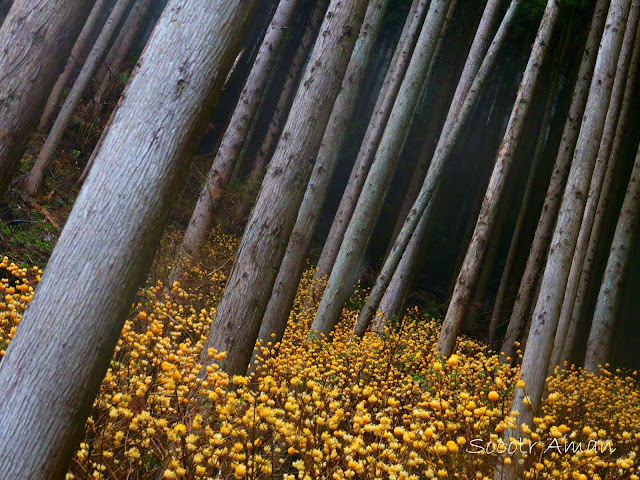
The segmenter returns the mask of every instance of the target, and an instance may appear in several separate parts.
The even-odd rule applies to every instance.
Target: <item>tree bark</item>
[[[640,211],[640,147],[636,156],[632,173],[616,228],[605,272],[600,289],[587,345],[587,351],[585,359],[585,369],[592,373],[599,373],[599,367],[604,366],[608,359],[612,341],[617,309],[621,299],[621,294],[624,277],[629,261],[630,253]]]
[[[594,164],[597,156],[617,63],[631,0],[613,0],[610,7],[589,92],[587,103],[568,179],[541,284],[539,297],[535,309],[519,376],[526,383],[524,388],[516,387],[511,410],[519,412],[518,427],[524,423],[531,425],[534,410],[539,409],[561,306],[571,261],[576,243]],[[508,472],[507,479],[515,478],[515,472]],[[507,431],[509,435],[517,437],[517,432]]]
[[[90,0],[83,0],[72,3],[62,0],[52,0],[47,2],[33,1],[20,1],[10,10],[0,29],[0,73],[0,199],[4,198],[32,131],[36,126],[52,87],[68,56],[77,33],[91,5]]]
[[[631,56],[634,46],[640,10],[640,2],[634,2],[629,14],[621,50],[619,55],[615,77],[604,125],[602,135],[580,228],[567,282],[557,329],[554,340],[554,346],[548,370],[552,371],[560,362],[568,333],[577,292],[589,245],[589,240],[595,220],[599,200],[605,193],[602,188],[606,180],[607,172],[612,171],[608,176],[612,177],[615,170],[615,157],[611,156],[612,147],[627,80],[627,75],[631,60]]]
[[[129,89],[100,152],[98,159],[76,201],[33,299],[24,315],[19,329],[0,364],[0,436],[13,441],[0,443],[0,478],[62,479],[84,431],[85,422],[109,364],[136,291],[150,266],[179,184],[195,146],[192,139],[204,126],[240,44],[242,29],[239,25],[252,9],[251,1],[171,0],[156,29],[133,77]]]
[[[218,201],[222,197],[246,139],[251,122],[258,108],[287,30],[298,4],[298,0],[281,0],[270,24],[246,83],[206,178],[193,213],[176,257],[170,278],[172,282],[181,275],[187,262],[197,257],[210,230],[214,219],[214,211]]]
[[[433,212],[436,195],[443,169],[464,126],[479,97],[481,91],[491,70],[521,2],[520,0],[513,0],[510,5],[478,69],[478,63],[485,46],[483,41],[475,39],[462,75],[469,74],[462,83],[460,96],[467,92],[461,100],[456,92],[450,111],[459,108],[458,112],[447,116],[451,121],[451,128],[446,121],[433,159],[420,192],[391,251],[359,316],[354,329],[354,335],[362,336],[375,315],[378,305],[391,281],[401,282],[393,289],[396,307],[401,304],[401,297],[406,290],[419,248]],[[469,87],[466,83],[475,76]],[[487,26],[477,31],[480,35]]]
[[[31,196],[35,195],[41,186],[44,179],[45,170],[51,161],[76,108],[80,102],[83,93],[105,52],[116,29],[132,0],[117,0],[85,63],[61,110],[33,167],[26,180],[26,191]]]
[[[346,68],[368,3],[361,0],[332,0],[323,23],[282,135],[275,152],[258,198],[240,245],[237,256],[205,344],[201,361],[205,364],[211,362],[206,353],[208,347],[228,353],[219,366],[229,374],[244,374],[248,366],[272,289],[310,176],[316,154],[333,105],[340,89]]]
[[[505,357],[514,357],[515,343],[521,334],[531,306],[534,291],[544,264],[569,170],[586,104],[600,40],[605,23],[609,0],[597,0],[587,40],[585,46],[571,103],[565,124],[554,167],[528,258],[518,291],[501,350]]]
[[[428,0],[414,0],[411,7],[380,91],[370,120],[347,184],[319,259],[314,277],[313,294],[314,298],[320,294],[322,281],[328,277],[333,267],[349,223],[381,139],[393,106],[407,69],[429,4]]]
[[[48,99],[38,127],[38,131],[44,131],[51,122],[59,103],[65,88],[73,72],[77,66],[82,60],[88,45],[89,38],[97,21],[100,17],[107,0],[97,0],[94,5],[76,41],[63,71],[58,78],[50,94]]]
[[[328,335],[339,320],[343,306],[351,292],[358,264],[361,260],[378,217],[398,159],[408,132],[407,126],[411,121],[416,109],[431,59],[435,50],[438,37],[431,32],[441,32],[451,0],[432,0],[409,65],[385,127],[372,163],[363,186],[362,191],[350,220],[314,320],[311,327],[311,335]]]
[[[293,306],[298,285],[304,269],[306,256],[331,183],[356,105],[371,53],[377,39],[388,4],[388,0],[377,0],[370,3],[346,72],[340,93],[337,98],[322,141],[310,180],[293,229],[264,317],[258,338],[263,345],[270,341],[279,342],[283,337],[290,311]]]

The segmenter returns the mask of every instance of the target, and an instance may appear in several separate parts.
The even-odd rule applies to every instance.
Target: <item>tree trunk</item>
[[[214,219],[214,210],[220,198],[222,197],[246,139],[251,122],[258,108],[287,30],[298,4],[298,0],[281,0],[272,19],[246,83],[207,176],[175,260],[170,279],[174,282],[183,272],[186,262],[197,257],[210,230]]]
[[[44,112],[41,117],[38,130],[43,131],[48,127],[54,115],[69,79],[76,67],[82,60],[88,46],[89,38],[97,21],[100,17],[107,0],[97,0],[92,9],[77,40],[76,41],[62,73],[58,78],[50,94],[46,104]]]
[[[46,2],[33,0],[20,2],[13,6],[0,29],[0,73],[0,137],[0,200],[4,198],[21,158],[30,135],[37,123],[52,87],[68,56],[74,39],[91,5],[90,0],[84,0],[72,3],[62,0],[53,0]]]
[[[119,109],[93,169],[78,197],[32,301],[24,315],[19,329],[0,364],[0,436],[13,441],[0,443],[0,478],[58,479],[63,477],[85,429],[85,422],[109,364],[136,291],[150,266],[179,184],[195,146],[192,139],[204,126],[240,44],[242,30],[240,24],[253,8],[248,1],[171,0],[155,31],[132,79],[127,96]]]
[[[607,210],[609,206],[609,201],[614,182],[614,178],[621,146],[625,133],[625,129],[633,96],[640,57],[640,24],[636,33],[634,50],[631,56],[632,60],[628,73],[614,140],[596,212],[589,240],[587,253],[584,262],[574,304],[567,336],[558,361],[561,366],[565,361],[569,360],[573,351],[579,323],[584,316],[585,312],[588,290],[592,277]]]
[[[488,331],[488,343],[492,346],[495,342],[495,336],[508,284],[525,220],[539,165],[548,136],[552,114],[558,93],[557,89],[560,78],[562,65],[572,39],[571,28],[567,27],[557,65],[554,70],[543,115],[541,122],[525,188],[521,201],[520,207],[501,277],[493,308]]]
[[[379,303],[393,277],[403,285],[393,290],[401,294],[395,296],[395,305],[399,305],[409,280],[412,268],[415,263],[419,247],[431,217],[435,202],[436,193],[445,164],[449,157],[466,121],[474,107],[495,61],[520,4],[520,0],[513,0],[510,5],[478,69],[478,63],[485,47],[477,38],[487,27],[482,22],[463,71],[462,84],[460,94],[456,93],[449,112],[459,109],[458,113],[446,115],[451,121],[451,125],[446,121],[435,154],[420,192],[391,251],[359,316],[354,329],[354,335],[362,336],[375,315]],[[478,71],[470,86],[466,85],[474,75],[474,71]],[[458,98],[466,92],[463,99]]]
[[[281,90],[280,95],[266,134],[259,149],[250,172],[245,183],[247,191],[245,195],[246,199],[239,204],[234,213],[235,224],[242,224],[244,219],[248,216],[252,204],[265,172],[265,168],[277,143],[282,130],[282,126],[287,118],[299,83],[300,75],[313,45],[330,0],[319,0],[316,5],[297,49],[290,63],[285,82]]]
[[[206,353],[208,348],[228,352],[221,364],[221,368],[229,374],[244,374],[248,366],[272,289],[310,176],[316,154],[342,81],[368,3],[361,0],[332,0],[323,23],[282,135],[275,152],[255,206],[241,242],[235,262],[206,341],[201,361],[206,364],[211,361]]]
[[[585,361],[585,370],[594,373],[599,373],[599,367],[604,365],[608,360],[613,336],[614,324],[617,317],[616,313],[621,299],[621,292],[625,271],[629,262],[630,251],[640,212],[640,147],[636,156],[632,173],[616,228],[605,272],[600,289],[587,345],[587,351]]]
[[[611,95],[594,170],[591,179],[589,191],[567,282],[557,329],[554,341],[554,348],[548,370],[552,371],[560,362],[570,324],[577,292],[586,256],[589,246],[589,240],[595,220],[599,200],[604,193],[602,188],[606,180],[607,172],[611,178],[615,170],[615,157],[611,156],[612,146],[628,76],[627,74],[631,60],[631,55],[634,48],[636,33],[640,11],[640,2],[633,2],[627,22],[626,29],[618,61]]]
[[[441,32],[451,0],[433,0],[430,6],[403,81],[387,122],[372,164],[352,215],[312,326],[312,335],[328,335],[339,320],[343,306],[351,292],[355,278],[354,274],[368,244],[373,228],[378,217],[398,159],[408,132],[407,125],[411,122],[438,39],[432,32]]]
[[[488,237],[494,225],[497,209],[519,140],[527,113],[543,61],[554,30],[560,7],[559,0],[549,0],[517,95],[506,132],[496,160],[496,164],[488,186],[475,230],[459,275],[437,344],[437,351],[447,358],[453,351],[458,333],[460,329],[471,294],[477,282],[479,271],[487,245]]]
[[[31,196],[35,195],[41,186],[44,179],[45,171],[51,161],[76,108],[80,102],[83,93],[105,52],[116,29],[132,0],[117,0],[115,5],[93,47],[61,110],[33,167],[26,180],[26,191]]]
[[[556,218],[577,140],[581,122],[584,113],[601,35],[604,28],[609,0],[598,0],[595,9],[580,65],[571,103],[565,124],[554,167],[528,258],[518,291],[501,351],[506,356],[512,357],[515,349],[514,343],[520,336],[532,302],[532,297],[544,263]]]
[[[119,34],[120,39],[117,39],[112,48],[115,50],[113,56],[109,61],[107,70],[108,74],[99,82],[99,86],[97,91],[93,98],[93,108],[96,113],[102,105],[102,100],[104,95],[107,91],[111,82],[118,75],[137,36],[144,19],[151,6],[151,0],[140,0],[131,10],[128,17]]]
[[[329,277],[346,231],[376,152],[409,63],[429,4],[428,0],[414,0],[411,7],[380,91],[378,95],[374,109],[347,184],[320,256],[314,277],[313,296],[317,297],[320,293],[321,280]]]
[[[346,72],[340,93],[337,98],[320,147],[313,171],[290,238],[264,317],[258,338],[264,346],[268,341],[278,342],[282,339],[294,300],[300,279],[304,270],[306,255],[319,218],[346,138],[372,50],[377,39],[388,4],[388,0],[377,0],[369,3],[368,10]]]
[[[613,0],[608,15],[589,92],[587,103],[568,179],[541,284],[539,298],[535,308],[528,340],[521,367],[520,377],[525,383],[525,388],[516,387],[511,411],[519,411],[518,425],[524,423],[531,425],[534,410],[539,408],[544,386],[559,315],[571,261],[576,243],[594,164],[597,156],[617,63],[631,0]],[[509,435],[517,437],[517,433],[506,431]],[[515,478],[515,473],[510,473],[506,478]],[[529,397],[526,406],[524,397]]]

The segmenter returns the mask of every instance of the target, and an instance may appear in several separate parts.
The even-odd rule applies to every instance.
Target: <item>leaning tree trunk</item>
[[[110,361],[135,294],[151,263],[181,179],[196,144],[192,140],[204,127],[240,44],[242,30],[239,25],[252,9],[251,2],[239,0],[172,0],[156,28],[129,86],[129,94],[122,103],[94,167],[78,197],[45,271],[42,280],[0,365],[0,436],[11,441],[0,443],[0,478],[62,479],[84,431],[85,422]]]
[[[373,111],[347,184],[320,256],[314,277],[313,296],[320,295],[321,281],[329,276],[333,267],[346,231],[384,131],[385,127],[411,58],[429,2],[425,0],[414,0],[405,23],[390,64],[388,68]]]
[[[518,427],[524,423],[531,426],[534,411],[539,408],[543,391],[565,288],[595,161],[597,156],[617,63],[631,0],[613,0],[608,15],[590,88],[589,95],[568,179],[541,284],[539,297],[534,313],[519,376],[526,383],[524,388],[516,387],[511,410],[519,412]],[[518,432],[508,431],[508,435],[516,437]],[[515,473],[508,472],[507,478],[515,478]]]
[[[292,232],[264,317],[258,338],[263,345],[269,341],[278,342],[283,337],[300,279],[304,270],[306,255],[334,175],[342,148],[346,138],[372,50],[376,42],[388,4],[388,0],[377,0],[369,3],[367,13],[343,80],[341,91],[337,98],[322,141],[311,177]]]
[[[580,65],[571,103],[565,124],[554,167],[528,258],[513,308],[501,350],[504,354],[502,358],[513,357],[515,350],[515,343],[521,335],[532,303],[532,299],[547,253],[575,147],[586,103],[601,36],[605,23],[609,0],[598,0],[595,9]]]
[[[257,56],[230,122],[226,130],[205,181],[176,257],[171,274],[171,281],[176,280],[182,274],[187,262],[197,257],[212,226],[214,217],[214,210],[220,198],[222,197],[246,139],[252,121],[258,109],[279,51],[298,4],[298,0],[280,0]]]
[[[560,8],[560,2],[556,0],[549,0],[522,80],[507,128],[485,196],[476,227],[458,278],[436,347],[438,352],[447,358],[453,351],[456,340],[464,319],[470,296],[476,284],[490,233],[494,225],[497,209],[519,140],[527,113],[545,55],[552,36]]]
[[[589,246],[589,240],[595,220],[599,200],[603,194],[608,194],[602,190],[608,173],[610,178],[615,168],[615,157],[611,156],[612,146],[615,135],[616,126],[619,122],[619,115],[627,81],[632,52],[634,48],[636,33],[640,11],[640,2],[634,2],[628,18],[622,48],[619,55],[615,77],[600,144],[582,220],[567,282],[558,325],[554,340],[554,347],[549,367],[550,372],[560,363],[572,317],[572,313],[580,280]]]
[[[390,282],[400,282],[392,288],[394,298],[393,311],[398,311],[401,300],[408,285],[412,269],[417,257],[418,249],[432,216],[437,191],[445,164],[448,160],[467,120],[477,101],[515,16],[521,1],[513,0],[510,5],[478,69],[477,65],[478,57],[486,47],[481,43],[475,41],[467,61],[472,69],[466,72],[471,79],[473,71],[478,70],[470,87],[466,86],[466,79],[461,88],[468,89],[464,98],[460,99],[454,96],[453,109],[460,102],[459,112],[452,116],[451,127],[445,125],[428,172],[416,201],[408,215],[395,243],[378,276],[375,284],[359,316],[354,329],[354,335],[362,336],[375,315],[379,304]]]
[[[588,340],[585,362],[585,370],[594,373],[599,373],[599,367],[604,366],[608,359],[612,341],[617,308],[621,299],[621,293],[624,276],[629,260],[634,235],[640,212],[640,149],[639,147],[625,197],[616,228],[605,272],[600,289]]]
[[[634,50],[631,56],[632,60],[629,69],[615,135],[605,176],[589,240],[588,249],[584,262],[574,304],[566,340],[557,363],[561,365],[569,359],[574,349],[575,340],[580,322],[583,317],[587,299],[588,289],[591,282],[605,219],[614,182],[615,172],[622,143],[625,133],[625,129],[633,96],[640,59],[640,23],[636,32]]]
[[[58,78],[49,96],[38,126],[39,131],[44,131],[50,123],[57,108],[65,88],[71,76],[77,65],[81,62],[88,45],[89,38],[97,21],[101,15],[107,0],[97,0],[92,9],[77,40],[76,41],[62,73]]]
[[[101,60],[116,29],[132,0],[117,0],[115,5],[93,47],[61,110],[33,167],[26,180],[26,190],[29,195],[34,196],[41,186],[44,179],[45,171],[51,161],[76,108],[80,102],[83,93],[100,61]]]
[[[315,157],[337,95],[368,3],[361,0],[332,0],[311,55],[289,116],[240,245],[236,259],[205,344],[201,361],[206,364],[212,362],[206,354],[208,347],[227,352],[227,356],[221,363],[221,368],[229,374],[244,374],[249,363],[263,317],[288,241],[296,220],[297,211],[304,195]]]
[[[53,0],[45,2],[33,0],[17,2],[9,12],[0,29],[0,113],[0,200],[4,198],[20,160],[30,135],[37,123],[52,87],[70,51],[73,40],[92,2],[85,0],[72,3],[64,0]]]

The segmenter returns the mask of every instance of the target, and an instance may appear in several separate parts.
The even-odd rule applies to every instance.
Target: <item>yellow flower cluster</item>
[[[401,328],[379,337],[369,332],[361,341],[349,338],[357,312],[347,309],[331,341],[307,343],[307,333],[315,308],[306,302],[312,272],[306,273],[284,340],[278,345],[267,344],[259,348],[260,363],[251,376],[230,378],[215,366],[203,367],[199,357],[225,281],[224,269],[211,272],[201,269],[192,275],[206,278],[207,288],[194,287],[186,291],[177,284],[165,288],[160,282],[145,289],[126,324],[86,426],[86,433],[66,478],[119,479],[353,479],[490,479],[500,454],[488,446],[499,445],[508,426],[514,423],[509,401],[518,379],[518,370],[502,363],[485,346],[470,340],[461,340],[456,354],[445,361],[434,355],[433,346],[439,327],[435,320],[425,319],[417,309],[411,311]],[[523,443],[533,452],[512,457],[527,479],[639,479],[635,459],[640,443],[640,402],[634,376],[612,370],[597,378],[570,367],[548,380],[549,395],[532,425],[523,427]],[[0,343],[5,349],[38,280],[5,261],[0,267],[4,303],[0,304]],[[585,449],[590,441],[603,448],[608,442],[615,450],[559,451],[568,444],[582,442]],[[205,353],[212,359],[222,359],[225,354],[210,350]],[[356,292],[353,304],[361,303],[363,292]]]

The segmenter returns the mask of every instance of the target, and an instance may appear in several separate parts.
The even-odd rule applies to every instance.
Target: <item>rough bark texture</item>
[[[589,92],[587,103],[568,179],[541,284],[539,297],[534,312],[521,367],[520,378],[526,383],[524,388],[516,387],[511,411],[519,412],[518,425],[524,423],[531,425],[534,410],[539,409],[566,283],[589,187],[591,175],[597,155],[616,70],[617,60],[621,45],[631,0],[612,0],[608,15]],[[517,478],[511,472],[506,478]],[[525,397],[528,397],[529,406],[525,406]],[[506,431],[514,437],[517,433]]]
[[[125,13],[132,0],[117,0],[117,1],[86,60],[84,65],[62,107],[33,167],[26,180],[26,190],[29,195],[35,195],[41,186],[44,179],[45,170],[53,159],[55,152],[72,117],[73,113],[80,102],[83,93],[100,61],[104,55],[111,39],[121,19]]]
[[[505,357],[513,357],[515,350],[515,343],[522,333],[539,277],[544,264],[552,233],[578,136],[581,122],[584,113],[601,35],[605,24],[609,0],[597,0],[579,71],[556,160],[528,258],[519,288],[501,350]]]
[[[212,361],[206,356],[207,347],[227,352],[227,356],[221,363],[221,367],[229,374],[243,374],[249,363],[266,307],[305,191],[319,145],[341,85],[346,68],[368,3],[361,0],[333,0],[330,4],[282,135],[271,162],[260,193],[240,245],[234,265],[203,350],[203,364]]]
[[[380,91],[370,120],[344,192],[319,259],[315,275],[315,295],[320,293],[321,281],[329,277],[346,231],[384,131],[386,125],[412,55],[429,2],[425,0],[414,0],[410,10]]]
[[[382,136],[372,164],[346,231],[343,240],[312,326],[312,334],[328,335],[339,320],[343,306],[351,292],[355,278],[354,274],[366,248],[383,203],[399,156],[408,132],[407,125],[411,122],[438,39],[432,32],[441,32],[451,0],[432,0],[412,57]]]
[[[84,424],[109,363],[136,291],[150,265],[168,215],[170,205],[194,147],[192,138],[203,127],[239,47],[242,30],[239,25],[250,12],[252,1],[171,0],[150,41],[102,148],[97,162],[78,197],[34,297],[0,365],[0,436],[13,441],[0,443],[0,478],[58,479],[63,477],[84,430]]]
[[[88,46],[88,41],[93,29],[103,10],[107,0],[97,0],[94,5],[74,45],[63,71],[58,78],[50,94],[48,99],[38,127],[39,131],[44,131],[50,123],[57,108],[65,88],[74,70],[81,61]]]
[[[553,370],[560,362],[571,320],[575,300],[589,245],[589,241],[596,214],[599,200],[602,195],[607,172],[611,166],[611,176],[615,166],[615,157],[611,157],[611,151],[627,80],[627,76],[632,54],[640,10],[640,2],[634,2],[628,18],[622,46],[619,56],[615,76],[599,149],[597,156],[582,220],[567,282],[558,325],[554,340],[554,348],[549,366],[549,371]]]
[[[479,41],[474,45],[467,60],[470,69],[468,79],[472,78],[474,69],[478,70],[470,86],[459,87],[467,91],[458,112],[453,117],[451,128],[443,129],[436,151],[419,194],[399,234],[397,239],[378,276],[375,284],[357,320],[353,334],[363,335],[374,316],[387,286],[392,281],[402,282],[393,288],[396,305],[401,302],[400,295],[404,295],[417,254],[419,246],[429,223],[435,203],[435,199],[442,172],[465,123],[474,107],[495,61],[520,4],[520,0],[513,0],[510,5],[478,69],[477,63],[482,52],[486,47]],[[393,311],[397,311],[398,307],[394,307]],[[393,279],[397,271],[397,277]]]
[[[616,228],[605,272],[600,289],[589,336],[585,361],[585,369],[593,373],[599,373],[599,366],[604,366],[608,359],[614,332],[614,325],[617,318],[617,308],[620,303],[624,276],[629,260],[634,235],[640,212],[640,148],[639,148]]]
[[[293,303],[300,279],[304,270],[306,255],[318,222],[339,158],[342,147],[347,137],[350,122],[354,112],[371,53],[377,39],[388,4],[388,0],[377,0],[370,3],[345,75],[340,93],[337,98],[323,138],[309,183],[277,277],[259,333],[259,339],[263,345],[270,341],[277,342],[282,339]]]
[[[0,199],[4,198],[30,135],[37,123],[51,89],[69,54],[74,40],[91,4],[90,0],[84,0],[72,3],[62,0],[53,0],[45,2],[34,0],[21,2],[13,6],[0,29],[0,43],[3,47],[0,51]]]

